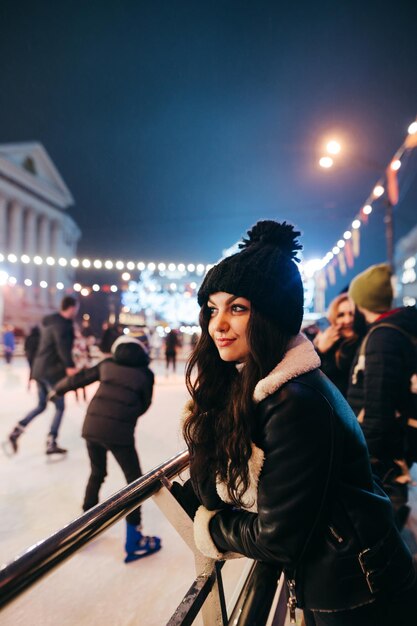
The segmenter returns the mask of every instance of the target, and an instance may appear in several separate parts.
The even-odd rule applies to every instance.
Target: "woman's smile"
[[[215,339],[215,341],[220,347],[226,347],[232,344],[235,340],[236,339],[230,338],[224,338],[222,337]]]
[[[246,336],[251,307],[250,301],[245,298],[233,295],[226,292],[218,292],[210,296],[207,306],[210,312],[210,317],[208,327],[208,331],[218,350],[220,358],[225,361],[232,362],[240,362],[244,361],[249,353],[249,348]]]

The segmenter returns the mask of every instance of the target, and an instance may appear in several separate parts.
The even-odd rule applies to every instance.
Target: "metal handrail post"
[[[216,567],[216,561],[203,555],[196,546],[194,541],[193,522],[174,496],[170,491],[171,483],[166,477],[162,479],[163,486],[154,497],[155,502],[165,517],[171,524],[186,544],[193,552],[197,577],[193,586],[186,597],[195,596],[195,591],[202,586],[207,594],[207,598],[201,608],[204,626],[227,626],[227,620],[224,594],[219,571]],[[171,617],[170,624],[174,624],[175,620]],[[205,580],[209,586],[203,585]],[[192,623],[188,619],[185,623]],[[179,620],[178,624],[183,623]]]

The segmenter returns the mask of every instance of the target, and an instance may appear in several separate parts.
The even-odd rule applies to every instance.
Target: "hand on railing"
[[[194,492],[190,478],[182,485],[178,482],[172,482],[170,489],[172,494],[183,508],[193,521],[198,508],[201,504]]]

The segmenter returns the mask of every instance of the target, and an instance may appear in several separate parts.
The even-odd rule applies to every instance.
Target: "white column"
[[[55,290],[57,282],[62,282],[65,284],[64,268],[61,267],[57,262],[60,257],[63,256],[62,228],[62,224],[56,220],[51,223],[51,253],[56,261],[56,265],[50,269],[51,281],[51,285]],[[55,293],[51,293],[51,296],[50,300],[53,307],[58,307],[62,298],[63,292],[56,289]]]
[[[13,201],[10,208],[10,231],[9,252],[15,254],[19,260],[22,253],[23,235],[23,208],[17,201]],[[21,271],[20,262],[13,267],[13,273],[19,282],[21,279]]]
[[[34,210],[30,207],[27,207],[24,219],[24,242],[23,247],[26,254],[30,256],[31,260],[30,264],[22,266],[23,270],[23,278],[31,279],[33,284],[32,287],[25,287],[26,300],[31,303],[35,301],[35,293],[37,288],[36,281],[37,275],[36,268],[33,263],[33,257],[38,253],[36,249],[36,239],[37,234],[36,230],[37,226],[37,216]]]
[[[50,254],[50,222],[48,216],[42,216],[40,220],[39,233],[39,253],[43,260],[43,264],[40,269],[39,273],[40,281],[44,281],[48,282],[48,289],[40,288],[40,303],[44,306],[48,306],[49,272],[45,260]]]
[[[7,200],[4,196],[0,196],[0,253],[5,254],[6,252],[7,225]]]

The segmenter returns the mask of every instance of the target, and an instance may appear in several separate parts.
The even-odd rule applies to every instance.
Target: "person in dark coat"
[[[112,357],[103,360],[94,367],[82,370],[73,376],[67,377],[55,384],[54,393],[60,397],[69,391],[84,387],[96,381],[101,382],[88,407],[82,430],[82,436],[86,441],[91,470],[84,497],[83,510],[87,511],[99,502],[99,491],[105,479],[107,470],[107,451],[112,454],[124,473],[127,483],[131,483],[142,475],[139,458],[135,447],[134,432],[138,418],[146,412],[151,405],[154,381],[154,375],[148,366],[150,360],[145,347],[139,340],[128,336],[120,336],[111,347]],[[160,538],[141,535],[141,508],[139,507],[127,516],[126,563],[153,553],[161,548]]]
[[[74,333],[73,322],[78,311],[78,302],[73,296],[66,296],[62,299],[60,311],[44,317],[42,321],[39,345],[34,359],[31,376],[37,382],[38,398],[38,405],[23,418],[18,423],[10,434],[9,439],[13,452],[17,452],[17,441],[32,420],[45,411],[47,404],[47,397],[54,384],[67,375],[72,375],[77,371],[72,356],[72,351],[74,340]],[[66,450],[58,445],[57,438],[65,407],[64,399],[56,397],[54,401],[55,407],[55,412],[47,439],[46,454],[65,454]]]
[[[191,398],[182,428],[190,453],[190,481],[172,490],[194,520],[194,540],[199,550],[208,557],[221,560],[241,555],[269,564],[273,580],[283,571],[287,580],[289,616],[295,624],[297,606],[304,609],[307,626],[407,626],[414,621],[417,609],[417,584],[411,556],[395,525],[390,500],[373,480],[366,443],[353,411],[338,390],[319,369],[320,360],[311,342],[300,333],[304,299],[302,280],[294,257],[301,247],[297,240],[299,234],[288,224],[261,220],[248,233],[239,252],[222,260],[208,272],[198,293],[202,335],[187,365],[186,379]]]
[[[31,330],[29,334],[26,338],[24,344],[24,348],[25,354],[30,370],[30,374],[29,378],[32,379],[32,369],[35,357],[39,346],[40,338],[40,328],[36,324]]]
[[[379,476],[394,505],[399,526],[404,524],[409,511],[407,504],[408,484],[411,480],[405,460],[406,456],[405,425],[409,417],[417,417],[410,414],[413,409],[413,399],[410,389],[410,380],[416,368],[416,352],[412,337],[417,338],[417,310],[413,307],[403,307],[392,309],[393,295],[390,268],[386,263],[372,266],[357,276],[350,285],[349,292],[353,300],[368,322],[368,332],[363,355],[359,351],[354,362],[348,393],[348,400],[359,420],[367,442],[374,472]]]
[[[172,364],[174,374],[176,370],[176,359],[177,349],[179,345],[179,341],[178,336],[175,330],[170,330],[165,339],[165,347],[166,367],[166,371],[168,372],[170,364]]]
[[[354,329],[354,316],[355,306],[347,293],[341,293],[330,304],[327,316],[330,324],[325,330],[318,332],[313,341],[321,361],[321,369],[326,375],[338,388],[345,397],[348,389],[350,369],[360,342],[359,338]]]

